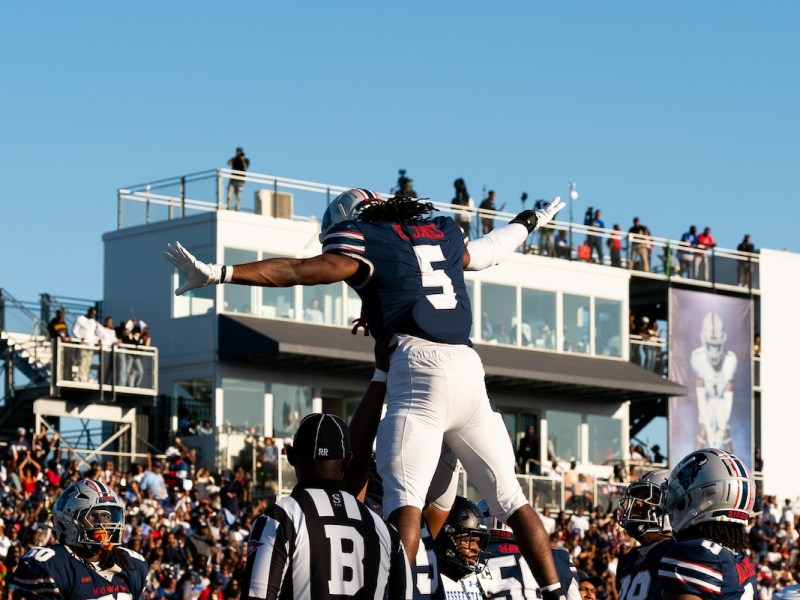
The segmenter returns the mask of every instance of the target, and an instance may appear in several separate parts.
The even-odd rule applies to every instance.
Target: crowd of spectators
[[[17,438],[9,442],[0,463],[0,511],[0,599],[14,599],[14,569],[29,547],[53,542],[48,513],[62,490],[81,477],[101,480],[113,488],[126,505],[125,546],[142,554],[150,566],[147,590],[150,598],[180,599],[237,598],[245,556],[244,548],[252,519],[266,508],[268,500],[253,498],[250,475],[241,466],[219,475],[195,465],[193,451],[176,438],[160,458],[151,457],[122,469],[114,459],[84,463],[77,456],[62,452],[59,436],[44,429],[33,437],[20,427]]]
[[[85,314],[77,316],[70,331],[66,319],[65,308],[58,308],[55,315],[48,323],[47,327],[51,341],[60,343],[71,342],[82,344],[88,348],[62,348],[66,373],[70,374],[73,380],[85,383],[96,383],[102,379],[103,383],[121,386],[138,387],[142,385],[145,375],[145,365],[140,355],[121,352],[116,353],[116,375],[114,371],[114,359],[112,351],[116,345],[124,345],[128,348],[139,350],[153,345],[148,324],[144,321],[131,318],[124,321],[115,326],[113,317],[108,315],[103,318],[102,323],[98,320],[98,309],[90,305]],[[99,348],[100,352],[87,347],[92,346]]]
[[[626,235],[618,223],[613,224],[612,229],[607,231],[599,209],[589,207],[584,218],[587,234],[579,236],[565,229],[543,228],[532,236],[521,249],[526,252],[566,259],[570,258],[647,272],[666,271],[680,277],[707,281],[711,280],[713,268],[712,254],[716,244],[710,227],[705,227],[700,234],[694,224],[681,237],[676,247],[667,252],[663,248],[661,256],[653,256],[657,247],[650,229],[635,216]],[[451,201],[453,216],[468,236],[485,235],[493,230],[495,214],[505,209],[505,202],[498,207],[495,190],[490,190],[480,202],[476,202],[469,194],[465,180],[459,177],[454,182],[455,195]],[[737,259],[736,280],[738,286],[750,287],[752,283],[752,262],[749,257]],[[408,191],[407,195],[418,196],[405,170],[401,170],[397,185],[392,188],[393,194]],[[743,240],[737,247],[737,251],[751,254],[757,252],[749,234],[745,234]],[[522,203],[523,209],[528,195],[523,193]],[[604,257],[604,245],[608,250],[608,262]]]
[[[258,491],[245,464],[240,462],[231,472],[213,473],[197,465],[195,453],[177,436],[160,458],[150,456],[123,469],[115,459],[84,464],[75,455],[63,454],[59,435],[44,427],[33,436],[21,427],[15,439],[8,441],[0,467],[0,600],[14,599],[14,569],[29,547],[53,542],[48,513],[63,488],[82,477],[102,480],[115,490],[126,505],[125,545],[145,556],[150,568],[146,595],[154,599],[200,600],[238,598],[246,553],[246,541],[253,519],[275,499]],[[610,502],[605,507],[586,503],[573,504],[573,510],[555,511],[543,506],[539,511],[553,547],[565,547],[578,568],[603,580],[597,592],[598,600],[617,600],[613,578],[619,557],[637,543],[617,525],[616,506]],[[781,506],[775,496],[763,496],[760,515],[753,520],[749,532],[751,551],[759,569],[760,597],[767,598],[772,591],[799,581],[797,520],[800,516],[800,505],[786,498]],[[261,470],[256,477],[269,479],[278,469],[279,452],[273,438],[254,436],[250,440]],[[648,448],[636,443],[631,448],[631,462],[665,462],[657,446]],[[520,462],[535,458],[538,436],[535,427],[530,427],[520,445]],[[611,479],[627,485],[635,476],[620,464]]]

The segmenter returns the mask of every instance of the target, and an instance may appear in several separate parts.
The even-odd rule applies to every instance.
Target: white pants
[[[443,441],[461,462],[471,482],[487,500],[492,515],[505,522],[521,506],[528,503],[515,477],[515,455],[501,416],[491,409],[485,387],[483,366],[479,357],[473,349],[463,345],[438,344],[410,336],[398,336],[399,346],[392,356],[388,380],[388,401],[386,414],[379,426],[377,438],[377,466],[384,485],[383,511],[387,516],[399,507],[410,506],[422,509],[437,468]]]

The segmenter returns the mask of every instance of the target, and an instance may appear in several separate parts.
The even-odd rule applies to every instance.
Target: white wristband
[[[386,383],[388,374],[387,372],[380,369],[376,368],[371,381],[373,382]]]
[[[220,281],[222,283],[228,283],[232,280],[233,270],[233,266],[222,265],[222,269]]]

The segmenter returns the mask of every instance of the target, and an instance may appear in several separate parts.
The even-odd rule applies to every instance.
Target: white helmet
[[[690,453],[674,468],[662,489],[661,510],[670,517],[671,526],[676,533],[697,524],[708,521],[729,522],[746,525],[752,515],[756,491],[755,483],[745,465],[734,455],[716,448],[707,448]]]
[[[373,202],[382,202],[383,200],[379,194],[370,190],[361,188],[354,188],[342,193],[333,200],[328,206],[323,216],[321,225],[320,242],[322,242],[328,231],[335,225],[341,222],[355,219],[366,204]]]
[[[727,336],[723,323],[720,317],[717,313],[711,312],[704,317],[701,328],[701,342],[705,347],[709,360],[713,366],[718,367],[721,363],[725,353],[724,346]]]
[[[100,481],[85,479],[69,485],[56,500],[52,512],[58,539],[64,545],[89,551],[94,553],[121,543],[124,526],[124,506],[114,491]]]
[[[619,524],[632,537],[637,538],[647,533],[666,533],[671,531],[668,517],[662,517],[659,510],[662,494],[662,485],[667,482],[669,474],[668,469],[655,469],[642,475],[628,486],[623,497],[619,502],[618,519]]]

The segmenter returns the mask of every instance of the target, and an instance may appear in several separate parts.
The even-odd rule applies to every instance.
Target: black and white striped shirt
[[[283,498],[255,520],[248,542],[247,562],[243,585],[243,599],[315,600],[340,599],[410,599],[412,595],[410,568],[398,536],[379,517],[345,490],[339,481],[315,481],[298,484],[293,490],[291,496]]]

